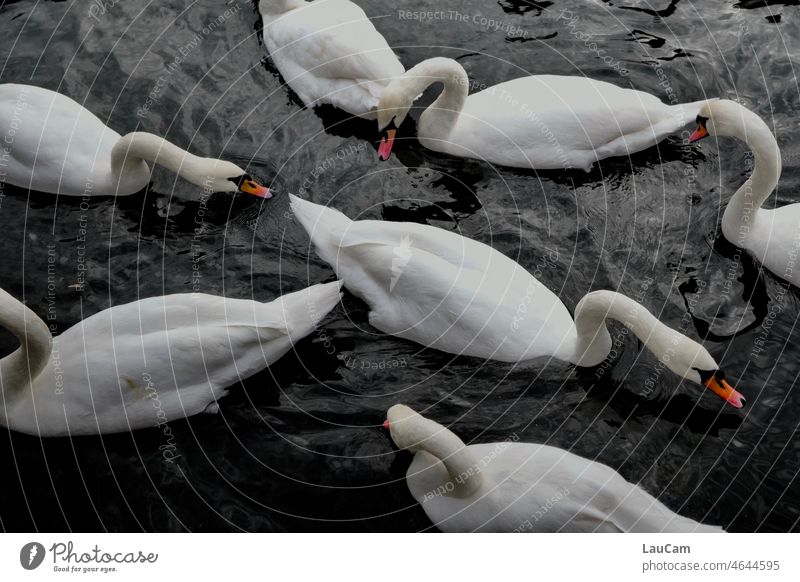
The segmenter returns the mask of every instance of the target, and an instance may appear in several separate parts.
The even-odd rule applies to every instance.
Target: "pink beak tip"
[[[378,155],[380,160],[384,161],[388,160],[391,154],[392,149],[395,138],[395,130],[390,130],[387,136],[382,137],[380,144],[378,148]]]
[[[727,402],[734,407],[738,409],[742,409],[746,401],[746,400],[742,394],[734,390],[730,397],[728,398]]]

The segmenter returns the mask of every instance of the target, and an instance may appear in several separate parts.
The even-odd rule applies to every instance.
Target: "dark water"
[[[120,132],[151,130],[186,148],[246,164],[279,193],[268,203],[220,195],[199,202],[197,188],[158,170],[149,192],[125,199],[61,200],[7,188],[0,210],[0,285],[44,316],[52,313],[60,331],[98,310],[142,297],[192,290],[193,260],[197,260],[202,291],[265,300],[333,277],[332,270],[309,251],[305,232],[287,215],[290,190],[357,216],[428,223],[487,242],[532,270],[572,309],[586,291],[612,287],[639,299],[663,321],[706,343],[749,400],[740,412],[656,369],[657,360],[628,335],[611,369],[577,372],[566,364],[542,361],[513,366],[437,353],[378,333],[368,325],[365,306],[349,295],[316,332],[273,368],[253,378],[222,402],[221,414],[171,423],[179,459],[175,465],[161,460],[165,435],[159,429],[106,437],[42,440],[5,432],[0,435],[0,525],[4,530],[215,531],[414,531],[432,528],[402,481],[410,457],[396,454],[380,424],[389,405],[403,401],[448,424],[467,441],[492,442],[516,432],[523,441],[548,442],[609,464],[688,516],[739,531],[787,531],[800,529],[798,353],[800,297],[716,238],[721,207],[749,171],[746,147],[732,140],[685,149],[679,136],[632,158],[607,161],[591,173],[519,172],[424,151],[412,140],[400,140],[391,162],[377,164],[374,125],[302,108],[264,56],[257,16],[250,2],[105,2],[106,15],[86,1],[48,2],[25,0],[0,4],[0,82],[26,82],[58,90],[83,103]],[[436,54],[457,57],[478,87],[529,73],[582,74],[651,92],[671,103],[716,96],[739,99],[765,118],[777,134],[785,162],[777,203],[796,201],[800,179],[799,110],[800,10],[790,2],[656,0],[452,2],[459,14],[423,22],[400,19],[396,1],[359,0],[407,67]],[[443,9],[438,1],[402,2],[402,10]],[[202,29],[230,8],[224,24],[205,34]],[[14,349],[13,337],[1,332],[2,354]],[[167,79],[155,102],[152,91],[160,75]],[[502,23],[499,31],[481,23],[482,17]],[[77,239],[82,226],[88,231],[83,249]],[[182,46],[188,54],[169,69]],[[755,341],[765,341],[765,350],[754,354]],[[197,219],[203,228],[193,243]]]

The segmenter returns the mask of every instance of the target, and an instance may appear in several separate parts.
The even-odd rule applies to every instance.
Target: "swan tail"
[[[286,331],[292,341],[298,340],[312,332],[319,324],[322,319],[338,304],[342,297],[341,289],[343,284],[340,280],[334,282],[314,285],[300,291],[284,295],[276,301],[279,306]]]
[[[301,199],[290,194],[290,204],[294,215],[307,232],[315,246],[320,257],[331,265],[335,265],[341,236],[350,225],[352,221],[339,211]]]

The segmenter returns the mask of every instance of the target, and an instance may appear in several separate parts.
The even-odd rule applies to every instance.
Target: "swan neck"
[[[423,450],[441,461],[447,470],[449,477],[449,482],[439,489],[450,496],[462,498],[470,496],[480,488],[483,482],[483,476],[479,466],[473,454],[460,438],[444,427],[426,419],[425,428],[420,435],[420,441],[414,449]]]
[[[51,351],[51,335],[47,326],[33,311],[5,291],[0,288],[0,326],[12,333],[19,341],[20,347],[12,353],[0,360],[0,392],[3,400],[0,405],[5,404],[41,374],[49,362]]]
[[[410,103],[421,93],[433,84],[439,82],[443,84],[443,90],[437,98],[422,114],[421,121],[428,129],[428,133],[447,135],[455,125],[468,96],[469,84],[468,76],[462,66],[452,59],[444,58],[433,58],[422,62],[405,73],[401,78],[406,86],[406,95]]]
[[[777,141],[769,128],[760,117],[747,111],[747,117],[741,135],[735,136],[745,141],[752,152],[753,170],[750,176],[735,193],[727,205],[723,217],[723,232],[728,240],[740,247],[744,246],[755,218],[755,215],[777,186],[782,168],[780,151]]]
[[[632,332],[659,357],[658,340],[672,336],[672,330],[662,323],[645,308],[637,302],[621,294],[610,291],[598,291],[587,294],[579,303],[575,312],[575,323],[577,334],[577,344],[574,363],[580,366],[596,366],[603,362],[611,353],[613,345],[606,323],[606,319],[612,319],[621,323]]]
[[[115,176],[119,179],[125,178],[126,174],[141,168],[142,161],[148,161],[166,168],[185,179],[197,185],[203,186],[207,177],[203,170],[203,158],[193,155],[163,138],[146,132],[134,132],[121,137],[111,150],[111,166]]]

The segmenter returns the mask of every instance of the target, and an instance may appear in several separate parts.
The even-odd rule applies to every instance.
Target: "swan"
[[[270,56],[286,82],[308,107],[330,104],[355,116],[375,120],[375,110],[381,93],[391,79],[404,73],[405,69],[384,38],[375,28],[362,9],[348,0],[316,0],[312,2],[301,0],[260,0],[259,8],[263,21],[263,39]]]
[[[130,195],[140,191],[148,185],[151,176],[147,161],[163,166],[192,183],[212,192],[242,192],[264,198],[270,198],[269,190],[252,178],[242,169],[231,162],[195,156],[162,138],[146,132],[135,132],[122,136],[108,127],[91,112],[69,97],[40,87],[10,83],[0,85],[0,133],[5,137],[0,149],[0,180],[35,191],[71,196]]]
[[[735,193],[725,209],[722,220],[722,231],[725,238],[733,244],[748,251],[769,270],[795,286],[800,286],[800,202],[773,209],[761,208],[778,184],[782,168],[780,151],[776,139],[764,121],[756,114],[734,101],[721,100],[704,105],[697,116],[698,127],[688,140],[690,144],[708,136],[727,136],[736,138],[746,143],[753,153],[754,161],[752,174]]]
[[[421,62],[393,81],[382,91],[378,107],[378,129],[383,135],[378,152],[381,159],[386,160],[390,155],[397,128],[401,125],[416,97],[429,86],[439,81],[444,87],[436,101],[423,112],[417,125],[418,142],[429,149],[461,157],[476,158],[499,165],[540,170],[577,168],[589,171],[596,161],[609,157],[627,155],[650,147],[694,120],[704,101],[677,105],[666,105],[653,95],[582,77],[546,75],[525,76],[493,86],[468,96],[469,80],[463,67],[454,60],[438,56]]]
[[[574,321],[559,298],[516,262],[487,245],[436,227],[414,223],[367,220],[353,221],[337,211],[290,195],[293,213],[310,236],[320,257],[331,265],[347,289],[370,305],[369,323],[380,331],[446,352],[512,363],[547,356],[584,366],[599,366],[609,355],[613,344],[605,323],[608,318],[624,323],[659,359],[666,368],[691,382],[703,385],[735,407],[742,408],[744,397],[730,386],[723,371],[704,347],[662,323],[639,303],[619,293],[602,290],[587,294],[576,306]]]
[[[466,446],[460,438],[443,426],[422,416],[405,405],[391,406],[384,424],[398,448],[412,452],[414,457],[406,476],[408,488],[436,527],[445,532],[708,532],[723,533],[722,528],[702,524],[676,514],[640,487],[629,482],[609,467],[552,446],[508,441]]]
[[[229,386],[260,371],[283,356],[295,342],[310,333],[341,298],[339,282],[316,285],[266,303],[196,293],[176,294],[149,298],[109,308],[87,318],[53,338],[46,324],[30,309],[0,288],[0,324],[18,337],[20,348],[0,360],[0,424],[13,430],[42,437],[115,433],[156,426],[203,412],[218,412],[217,400],[225,395]]]

